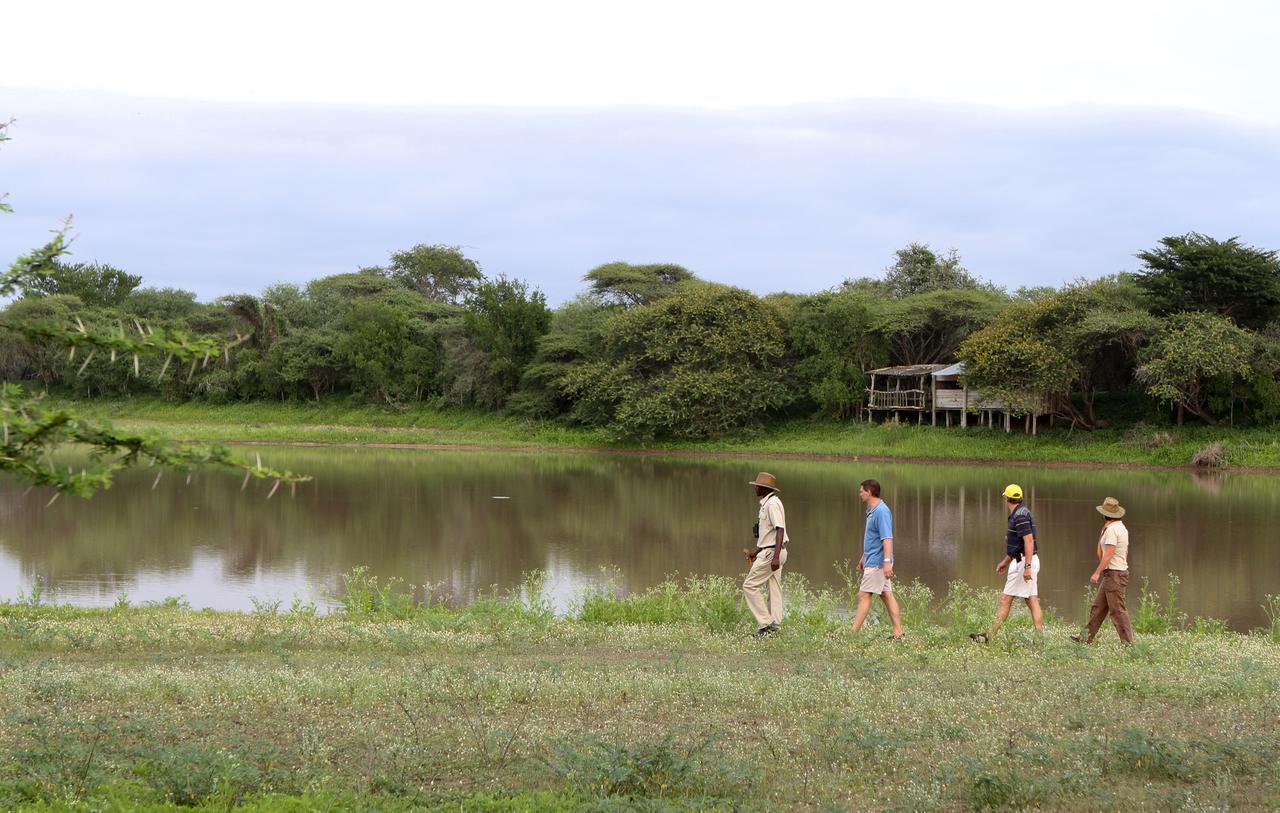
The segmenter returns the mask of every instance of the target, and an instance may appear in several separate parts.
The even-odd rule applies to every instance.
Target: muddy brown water
[[[1127,507],[1134,577],[1129,603],[1135,607],[1142,576],[1163,594],[1170,573],[1178,575],[1180,604],[1187,613],[1224,619],[1236,630],[1268,623],[1262,608],[1265,594],[1280,594],[1280,550],[1275,543],[1280,511],[1280,474],[1062,469],[1008,465],[959,465],[581,454],[334,448],[262,449],[266,462],[313,474],[315,481],[267,499],[264,485],[244,491],[235,475],[201,471],[188,485],[181,475],[166,475],[153,490],[154,472],[128,472],[109,490],[87,501],[64,497],[46,508],[49,495],[0,479],[0,598],[15,599],[39,578],[52,599],[88,606],[111,605],[122,592],[135,604],[183,595],[195,608],[252,609],[256,601],[290,604],[295,597],[329,607],[342,586],[342,574],[361,564],[380,577],[398,577],[465,602],[481,591],[513,589],[526,571],[545,570],[550,598],[563,611],[586,590],[612,582],[623,591],[641,591],[676,573],[740,575],[757,504],[747,483],[760,468],[779,476],[792,538],[789,569],[820,585],[842,586],[835,564],[860,554],[863,520],[856,484],[867,476],[879,479],[895,517],[899,579],[920,578],[941,595],[952,580],[993,587],[1004,582],[992,572],[1003,551],[1004,507],[999,492],[1008,481],[1022,484],[1039,526],[1042,555],[1041,597],[1066,617],[1078,618],[1102,520],[1092,506],[1113,495]]]

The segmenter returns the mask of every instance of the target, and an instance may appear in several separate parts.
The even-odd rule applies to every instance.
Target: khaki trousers
[[[1092,642],[1109,612],[1114,625],[1121,640],[1127,643],[1132,643],[1134,639],[1133,628],[1125,605],[1126,591],[1129,580],[1129,571],[1105,570],[1102,575],[1092,608],[1088,626],[1087,641]]]
[[[777,571],[772,570],[772,561],[777,549],[760,550],[756,556],[743,584],[743,591],[749,608],[760,627],[781,623],[784,610],[784,599],[781,586],[783,570],[788,557],[785,547],[780,556],[781,564]],[[767,604],[761,591],[767,587],[768,596]]]

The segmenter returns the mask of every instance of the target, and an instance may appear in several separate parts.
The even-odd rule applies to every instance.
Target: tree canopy
[[[1168,317],[1153,337],[1150,345],[1143,354],[1138,376],[1152,396],[1178,405],[1211,424],[1217,421],[1205,405],[1208,387],[1215,382],[1228,381],[1249,375],[1251,358],[1257,342],[1251,334],[1224,317],[1204,312],[1186,312]]]
[[[890,295],[894,297],[902,297],[938,291],[986,288],[990,290],[996,290],[991,286],[984,284],[963,267],[958,253],[953,249],[941,255],[937,254],[926,244],[914,242],[895,252],[895,261],[885,272],[884,282]]]
[[[1243,327],[1259,330],[1280,315],[1280,260],[1275,250],[1265,250],[1242,244],[1237,236],[1221,241],[1194,232],[1162,238],[1158,247],[1137,253],[1143,264],[1136,281],[1149,295],[1155,312],[1163,315],[1189,310],[1207,311],[1227,317]]]
[[[391,252],[387,267],[370,267],[369,271],[380,273],[429,299],[449,303],[457,303],[473,293],[485,278],[479,266],[474,260],[466,257],[459,246],[418,244],[408,249]]]
[[[59,295],[76,297],[88,307],[119,307],[142,282],[141,276],[131,274],[109,265],[96,263],[83,263],[67,264],[55,259],[40,275],[23,289],[24,297]]]
[[[623,262],[612,262],[597,267],[588,272],[584,278],[590,285],[591,292],[603,303],[631,307],[648,304],[657,299],[675,292],[680,284],[694,279],[694,275],[682,266],[671,264],[649,264],[635,265]]]
[[[786,385],[781,360],[785,351],[785,328],[775,312],[747,291],[706,284],[688,288],[647,305],[633,308],[613,318],[606,327],[603,358],[582,365],[569,374],[569,390],[579,401],[579,412],[622,437],[642,439],[717,436],[738,428],[760,424],[770,413],[787,403],[794,395]]]

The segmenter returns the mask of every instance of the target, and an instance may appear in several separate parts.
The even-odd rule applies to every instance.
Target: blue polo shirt
[[[893,525],[892,514],[887,504],[881,501],[873,508],[867,510],[864,538],[864,568],[879,568],[884,566],[884,538],[893,538]]]

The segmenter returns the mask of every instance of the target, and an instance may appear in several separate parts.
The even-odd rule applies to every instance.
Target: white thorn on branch
[[[91,349],[89,353],[80,366],[77,372],[77,377],[81,377],[96,353],[96,349]]]

